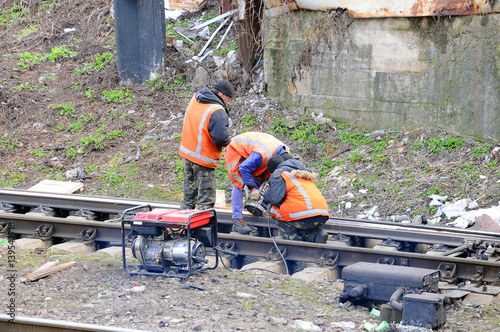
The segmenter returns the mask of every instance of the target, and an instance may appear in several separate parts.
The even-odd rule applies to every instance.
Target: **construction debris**
[[[199,11],[203,9],[206,5],[207,4],[207,0],[169,0],[169,5],[170,9],[189,10]]]
[[[74,260],[70,262],[64,263],[57,265],[53,265],[57,262],[49,262],[45,264],[41,267],[26,276],[27,280],[34,281],[40,279],[73,266],[77,264]]]

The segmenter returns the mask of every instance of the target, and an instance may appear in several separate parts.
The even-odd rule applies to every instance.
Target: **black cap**
[[[267,171],[272,174],[281,163],[285,161],[285,160],[282,155],[274,155],[268,160],[267,165]]]
[[[227,80],[223,80],[216,84],[214,88],[215,90],[220,92],[229,97],[229,98],[233,98],[233,97],[235,93],[233,85],[228,81]]]

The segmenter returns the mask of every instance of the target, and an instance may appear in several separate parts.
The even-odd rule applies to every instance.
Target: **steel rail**
[[[424,226],[408,224],[395,224],[390,222],[345,218],[333,218],[323,228],[331,234],[340,234],[356,238],[366,238],[423,244],[440,244],[445,246],[458,247],[467,242],[474,241],[488,242],[500,247],[500,234],[490,232],[466,230],[434,226]],[[103,213],[110,221],[117,217],[122,211],[137,206],[148,204],[153,208],[179,209],[179,204],[152,201],[68,194],[58,194],[8,189],[0,189],[0,202],[27,207],[34,207],[43,206],[74,211],[82,209]],[[57,219],[53,219],[57,226],[56,231],[59,237],[73,237],[75,231],[68,225],[91,227],[98,230],[98,237],[95,241],[117,241],[116,226],[113,231],[113,226],[107,227],[93,221],[83,222],[69,217],[68,222]],[[0,220],[18,220],[17,230],[12,230],[13,233],[29,235],[35,230],[28,224],[43,220],[50,224],[52,220],[39,217],[35,218],[13,217],[13,214],[5,215],[0,213]],[[220,228],[222,232],[229,231],[232,222],[230,210],[218,208],[217,212],[219,225],[226,225]],[[257,217],[247,213],[244,218],[252,225],[266,228],[269,224],[264,217]],[[276,228],[275,223],[269,223],[272,229]]]
[[[281,240],[276,240],[279,246],[286,246],[287,260],[330,264],[334,261],[339,266],[345,266],[359,261],[380,262],[426,268],[441,268],[445,274],[451,274],[457,278],[484,280],[486,282],[494,282],[498,280],[500,271],[500,263],[496,262],[447,256],[438,256],[398,251],[389,251],[366,248]],[[350,219],[332,219],[325,225],[325,229],[330,232],[355,237],[375,239],[388,239],[416,243],[437,243],[452,246],[445,254],[456,256],[467,249],[466,241],[490,241],[498,246],[498,235],[485,232],[457,232],[453,229],[407,227],[397,224],[381,222],[374,223]],[[0,190],[0,202],[35,207],[40,205],[64,209],[78,210],[83,208],[104,213],[115,214],[123,212],[125,209],[147,204],[154,208],[162,208],[179,209],[178,205],[169,203],[77,195],[68,195],[45,193],[39,193],[11,190]],[[33,235],[35,229],[41,225],[54,225],[53,237],[74,238],[84,229],[96,229],[95,241],[112,242],[121,242],[121,223],[81,220],[76,217],[65,218],[44,216],[40,214],[0,213],[0,223],[14,225],[8,230],[15,234]],[[273,243],[271,238],[261,238],[219,233],[219,239],[224,247],[232,247],[227,243],[232,243],[237,255],[246,256],[269,257]],[[275,227],[274,223],[268,223],[266,218],[250,216],[250,222],[266,231],[268,226]],[[220,224],[232,225],[230,211],[223,209],[217,209]],[[442,266],[448,266],[449,272]]]
[[[0,222],[8,228],[8,230],[4,228],[2,232],[8,231],[13,234],[27,235],[37,237],[34,233],[37,228],[43,225],[53,225],[53,233],[49,236],[59,238],[66,238],[77,239],[79,234],[86,229],[96,229],[96,237],[92,240],[100,242],[116,242],[121,241],[121,224],[95,221],[86,221],[73,218],[62,218],[36,215],[7,213],[0,213]],[[125,228],[129,229],[130,225]]]
[[[489,232],[433,226],[406,224],[396,224],[389,222],[335,217],[325,224],[324,229],[330,233],[337,233],[354,236],[383,239],[389,238],[398,241],[425,243],[440,243],[446,245],[456,246],[461,245],[465,241],[477,240],[500,241],[500,234]],[[179,209],[179,204],[175,203],[92,196],[68,194],[58,194],[9,189],[0,189],[0,202],[32,207],[45,206],[76,211],[82,208],[111,215],[118,215],[125,210],[137,206],[148,204],[153,208]],[[232,222],[230,209],[216,208],[219,224],[230,226]],[[261,227],[268,226],[266,218],[254,216],[246,212],[245,218],[250,224]],[[275,228],[275,224],[271,222],[271,228]],[[412,232],[419,229],[420,233]]]
[[[33,331],[40,332],[84,332],[88,331],[101,332],[147,332],[143,330],[130,329],[108,326],[96,325],[66,321],[20,316],[14,315],[14,318],[9,315],[4,314],[0,314],[0,331],[19,332],[29,332]]]
[[[306,242],[275,239],[276,244],[282,253],[286,260],[317,263],[321,265],[344,267],[359,262],[370,262],[440,270],[443,277],[450,279],[471,280],[479,282],[499,282],[500,274],[500,262],[497,262],[446,256],[438,256],[425,254],[394,251],[379,250],[375,249],[312,243]],[[251,256],[262,257],[272,260],[279,260],[280,257],[272,238],[260,238],[238,235],[219,234],[219,245],[224,249]]]

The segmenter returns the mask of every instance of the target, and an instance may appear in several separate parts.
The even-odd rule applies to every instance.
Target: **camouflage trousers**
[[[206,210],[214,207],[216,198],[216,178],[215,169],[205,167],[194,163],[188,160],[184,159],[184,167],[183,174],[184,178],[183,183],[183,197],[180,208],[183,209],[191,209]]]
[[[310,222],[312,221],[299,221],[301,220],[286,222],[273,217],[271,218],[276,222],[279,233],[283,239],[288,240],[304,241],[309,242],[314,242],[314,238],[316,233],[326,223],[326,219],[325,221]]]

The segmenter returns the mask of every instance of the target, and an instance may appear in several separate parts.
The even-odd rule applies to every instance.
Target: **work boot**
[[[252,229],[244,222],[243,218],[233,218],[232,221],[233,221],[232,230],[234,232],[238,232],[239,234],[246,235],[250,234],[252,231]]]
[[[328,239],[329,236],[327,232],[322,229],[321,229],[317,231],[314,237],[314,242],[317,243],[326,243]]]

